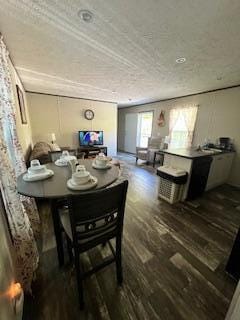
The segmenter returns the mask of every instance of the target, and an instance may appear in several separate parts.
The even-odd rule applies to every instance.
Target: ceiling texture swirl
[[[12,59],[26,90],[44,93],[116,102],[121,106],[127,106],[176,97],[240,84],[240,0],[213,0],[209,1],[169,0],[84,0],[51,0],[0,0],[0,29],[9,50]],[[89,10],[92,16],[89,22],[81,18],[80,10]],[[185,58],[182,64],[175,61],[180,58]]]

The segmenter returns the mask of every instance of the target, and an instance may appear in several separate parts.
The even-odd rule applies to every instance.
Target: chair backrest
[[[76,149],[61,149],[63,150],[58,151],[49,151],[49,160],[52,162],[54,162],[61,157],[62,153],[62,151],[65,150],[69,152],[69,156],[70,155],[76,156],[77,152]]]
[[[148,148],[154,148],[159,149],[163,139],[162,137],[149,137],[148,140]]]
[[[77,158],[80,159],[84,159],[86,154],[85,152],[77,152]]]
[[[73,238],[73,243],[92,241],[98,243],[105,238],[106,240],[118,235],[120,236],[122,232],[124,215],[126,196],[128,185],[128,181],[126,180],[115,186],[100,190],[85,193],[77,196],[73,196],[68,199],[69,212]]]

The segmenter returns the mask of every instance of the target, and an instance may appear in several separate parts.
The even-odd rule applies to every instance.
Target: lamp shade
[[[51,136],[51,141],[54,142],[56,141],[56,137],[55,133],[52,133]]]

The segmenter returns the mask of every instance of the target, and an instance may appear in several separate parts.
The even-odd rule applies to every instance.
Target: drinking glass
[[[62,156],[60,157],[65,158],[69,156],[69,152],[67,150],[63,150],[62,152]]]
[[[31,160],[31,161],[30,165],[31,163],[31,167],[35,167],[40,166],[40,161],[38,159],[35,159]]]

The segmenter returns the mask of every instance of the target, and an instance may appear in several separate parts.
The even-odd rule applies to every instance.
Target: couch
[[[47,164],[45,163],[49,162],[49,151],[51,151],[51,147],[48,143],[44,142],[37,142],[34,146],[30,154],[29,160],[29,164],[33,159],[37,159],[39,160],[41,164]]]

